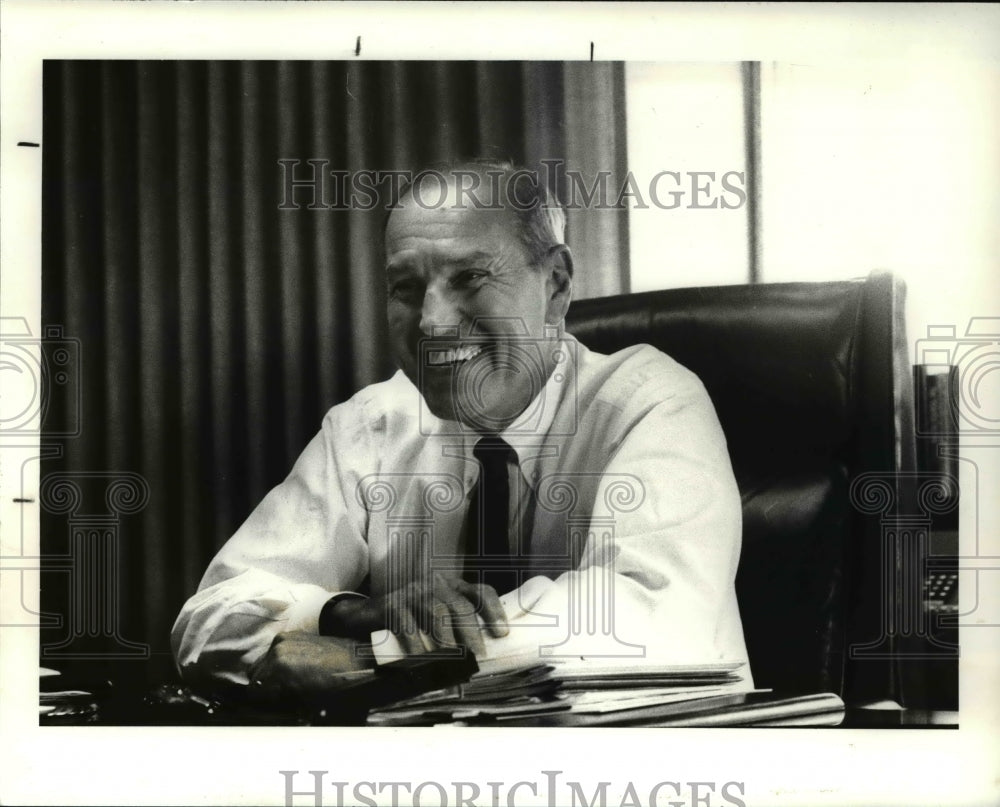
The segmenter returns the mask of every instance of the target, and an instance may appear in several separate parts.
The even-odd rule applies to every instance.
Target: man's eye
[[[422,284],[413,280],[403,280],[392,284],[390,288],[390,296],[394,299],[400,300],[406,302],[411,302],[416,300],[422,296],[423,291]]]
[[[451,282],[454,287],[461,288],[471,286],[476,284],[484,278],[488,276],[488,272],[481,270],[464,270],[456,275]]]

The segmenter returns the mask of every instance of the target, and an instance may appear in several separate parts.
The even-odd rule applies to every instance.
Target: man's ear
[[[573,260],[569,247],[563,243],[550,249],[545,262],[547,300],[546,323],[550,325],[555,325],[562,322],[568,310],[572,297]]]

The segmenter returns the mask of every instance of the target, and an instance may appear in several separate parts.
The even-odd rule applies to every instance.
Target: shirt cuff
[[[285,624],[284,631],[288,632],[301,631],[319,635],[319,617],[324,604],[337,592],[331,592],[319,587],[311,587],[305,592],[295,592],[296,600],[288,606],[284,613]]]
[[[333,610],[339,602],[348,599],[369,599],[364,595],[353,592],[342,592],[333,595],[322,607],[319,616],[318,630],[320,635],[327,636],[336,636],[343,635],[336,631],[336,624],[333,615]]]

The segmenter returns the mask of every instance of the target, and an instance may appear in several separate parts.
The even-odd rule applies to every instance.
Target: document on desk
[[[535,657],[527,657],[519,661],[511,658],[486,660],[468,682],[449,689],[432,692],[374,710],[369,715],[368,724],[386,726],[452,724],[513,724],[516,720],[525,725],[571,725],[603,715],[629,714],[652,708],[684,710],[682,704],[730,694],[742,695],[745,690],[744,679],[739,673],[742,662],[713,662],[702,665],[687,665],[581,658],[540,661]]]
[[[730,697],[734,705],[752,685],[743,660],[640,657],[636,658],[608,655],[598,642],[579,642],[573,647],[588,649],[581,655],[568,655],[566,643],[559,644],[558,625],[543,625],[545,598],[552,594],[551,586],[533,579],[520,589],[501,598],[511,631],[503,640],[485,636],[486,652],[477,660],[479,669],[467,682],[376,708],[368,714],[368,724],[388,726],[454,724],[580,725],[643,718],[651,709],[653,718],[690,712],[695,702]],[[371,636],[377,662],[387,665],[404,654],[396,637],[388,631],[378,631]]]
[[[833,693],[787,697],[765,690],[748,692],[734,692],[672,700],[667,699],[635,705],[624,702],[619,709],[596,711],[567,710],[562,712],[519,715],[500,719],[501,725],[524,726],[594,727],[601,726],[628,727],[704,727],[838,725],[843,719],[844,703]]]
[[[644,668],[654,661],[678,666],[685,664],[701,667],[706,663],[725,661],[721,656],[711,656],[712,650],[709,643],[697,641],[687,635],[670,646],[656,651],[636,645],[625,645],[624,649],[641,655],[623,656],[623,646],[614,632],[598,631],[569,631],[565,620],[558,617],[566,595],[548,578],[537,576],[528,580],[519,588],[500,596],[500,602],[507,617],[508,633],[502,637],[492,636],[488,630],[483,630],[484,653],[476,655],[481,667],[486,662],[502,663],[505,658],[519,663],[533,655],[536,660],[546,661],[585,656],[595,659],[603,658],[613,663],[640,665]],[[406,656],[400,641],[391,631],[384,629],[373,632],[370,638],[376,663],[385,664]],[[428,633],[421,632],[420,637],[428,650],[436,644]],[[627,621],[629,617],[618,610],[615,617]],[[485,627],[481,617],[476,616],[481,629]],[[641,654],[655,652],[654,657]],[[660,657],[667,652],[670,657]]]

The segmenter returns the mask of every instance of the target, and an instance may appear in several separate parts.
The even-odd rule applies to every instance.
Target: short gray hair
[[[403,185],[393,207],[397,207],[412,190],[414,185],[430,175],[451,176],[451,183],[455,182],[456,175],[474,174],[487,182],[489,187],[495,187],[501,190],[505,208],[514,213],[518,223],[520,239],[533,266],[539,265],[554,247],[565,244],[566,217],[565,212],[555,195],[540,178],[539,173],[504,160],[477,159],[465,161],[443,163],[424,169],[413,176],[412,181]]]

